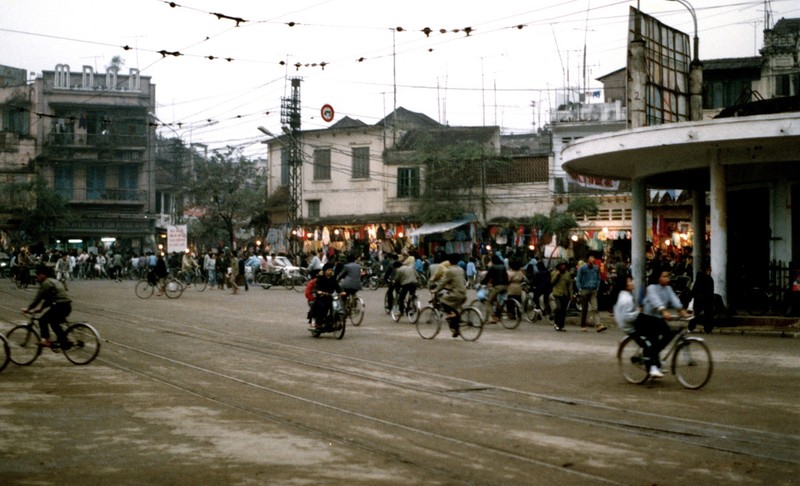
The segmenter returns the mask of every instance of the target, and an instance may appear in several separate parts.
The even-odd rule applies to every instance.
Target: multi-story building
[[[124,76],[116,66],[109,67],[106,73],[95,73],[91,66],[83,66],[81,72],[72,72],[67,64],[60,64],[52,71],[44,71],[33,82],[33,111],[37,118],[30,131],[37,141],[36,171],[48,181],[53,189],[67,200],[72,218],[52,230],[52,235],[65,247],[68,241],[72,248],[107,247],[136,251],[152,248],[155,225],[155,130],[150,118],[155,108],[155,86],[149,78],[132,69]]]
[[[6,233],[18,228],[21,222],[20,217],[22,210],[30,204],[29,194],[18,189],[31,181],[34,175],[34,162],[36,155],[36,142],[30,131],[30,124],[32,107],[31,90],[27,83],[25,70],[0,65],[0,229],[2,233],[0,249],[10,245],[11,236]]]

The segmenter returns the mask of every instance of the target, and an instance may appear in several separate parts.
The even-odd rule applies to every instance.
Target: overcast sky
[[[186,141],[209,143],[213,147],[238,144],[251,156],[264,151],[258,126],[280,133],[280,98],[288,95],[287,77],[301,76],[302,129],[316,129],[328,126],[319,115],[322,104],[331,104],[336,112],[334,123],[346,115],[372,125],[393,110],[395,84],[398,105],[454,126],[500,125],[505,133],[523,133],[545,124],[565,85],[598,89],[596,78],[625,66],[628,12],[631,5],[692,36],[693,26],[690,11],[673,0],[618,0],[500,0],[492,2],[469,0],[295,0],[283,2],[258,0],[211,1],[207,0],[0,0],[0,63],[38,73],[64,62],[76,73],[89,64],[102,74],[114,55],[124,58],[123,74],[135,67],[156,84],[157,115],[164,123],[183,123],[173,129]],[[690,0],[698,15],[701,59],[754,56],[762,45],[765,1]],[[773,24],[782,17],[800,17],[800,3],[796,0],[771,0]],[[180,57],[158,54],[162,51],[182,53]]]

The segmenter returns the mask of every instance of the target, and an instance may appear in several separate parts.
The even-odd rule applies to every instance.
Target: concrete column
[[[646,185],[643,179],[633,179],[631,183],[632,205],[632,212],[631,231],[632,235],[631,246],[631,271],[635,287],[634,292],[637,302],[641,302],[646,286],[646,238],[647,234],[646,221],[646,194],[647,192]]]
[[[702,96],[703,88],[703,65],[698,61],[693,61],[690,66],[689,81],[690,105],[689,109],[690,109],[689,117],[690,121],[698,121],[703,119],[703,100]]]
[[[712,274],[715,284],[715,293],[721,295],[724,303],[728,307],[727,292],[727,273],[728,267],[727,254],[727,177],[725,168],[720,161],[720,156],[717,151],[712,157],[710,164],[710,219],[711,223],[710,234],[710,250]]]
[[[648,76],[647,72],[645,50],[645,41],[641,39],[636,39],[630,42],[628,50],[628,73],[627,86],[628,128],[635,128],[642,127],[647,125],[646,114],[646,89]]]
[[[695,189],[693,192],[692,222],[693,240],[693,253],[692,251],[694,272],[696,274],[702,267],[705,250],[706,218],[705,191]],[[690,276],[694,278],[695,274]]]

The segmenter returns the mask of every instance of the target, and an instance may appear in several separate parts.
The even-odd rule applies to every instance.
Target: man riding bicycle
[[[405,310],[404,306],[408,294],[415,296],[418,285],[417,272],[415,266],[415,258],[409,255],[402,264],[396,269],[394,280],[396,285],[400,287],[400,291],[398,299],[398,306],[400,314],[404,314]]]
[[[23,313],[38,312],[44,308],[49,308],[39,319],[42,342],[39,344],[43,347],[52,347],[49,330],[51,326],[57,337],[59,345],[63,349],[68,346],[65,334],[60,324],[66,321],[72,310],[71,301],[62,283],[55,278],[53,269],[45,265],[36,265],[36,279],[39,284],[39,289],[32,303],[26,308],[21,309]],[[41,307],[31,311],[41,303]]]
[[[347,262],[337,276],[337,279],[342,290],[347,293],[348,297],[355,294],[362,289],[361,278],[361,266],[355,261],[356,259],[353,254],[348,254],[346,258]]]
[[[457,264],[459,259],[458,255],[452,254],[447,258],[450,264],[446,269],[432,291],[434,296],[438,296],[440,292],[445,291],[438,299],[444,309],[448,314],[446,316],[454,338],[460,336],[460,319],[461,307],[466,300],[466,278],[465,271]]]

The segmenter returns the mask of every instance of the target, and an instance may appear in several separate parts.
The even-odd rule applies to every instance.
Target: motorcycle
[[[336,339],[342,339],[345,333],[347,317],[343,300],[340,299],[338,295],[333,295],[332,307],[331,310],[323,323],[316,323],[315,326],[309,327],[312,337],[319,338],[324,333],[332,333]]]

